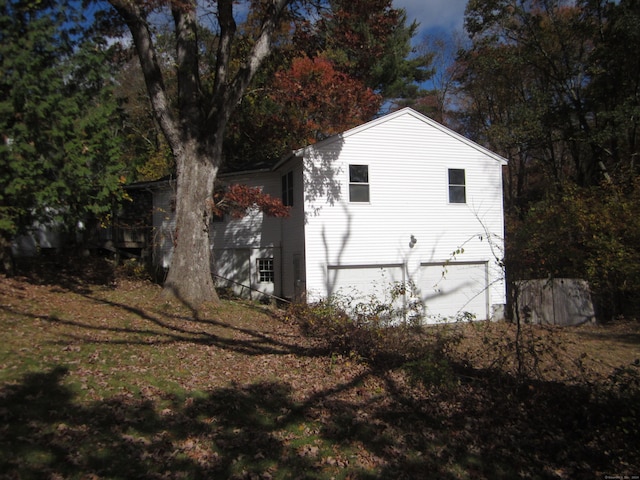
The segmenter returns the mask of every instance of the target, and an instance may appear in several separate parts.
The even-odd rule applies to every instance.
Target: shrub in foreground
[[[317,338],[330,354],[357,358],[379,368],[394,368],[401,367],[409,372],[412,379],[425,383],[441,385],[449,381],[453,374],[449,353],[461,338],[459,330],[452,328],[438,328],[419,326],[412,323],[390,323],[385,317],[381,318],[378,314],[362,315],[363,309],[358,309],[359,314],[353,315],[348,314],[342,299],[332,298],[311,304],[295,304],[290,306],[288,315],[301,327],[303,334]],[[369,312],[374,312],[378,309],[371,308]]]

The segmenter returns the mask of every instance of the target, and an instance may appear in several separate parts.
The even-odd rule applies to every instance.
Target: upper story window
[[[282,201],[283,205],[288,206],[293,206],[293,173],[292,171],[282,176]]]
[[[349,190],[350,202],[370,202],[369,188],[368,165],[349,165]]]
[[[448,172],[449,194],[449,203],[466,203],[466,194],[465,171],[464,169],[449,169]]]

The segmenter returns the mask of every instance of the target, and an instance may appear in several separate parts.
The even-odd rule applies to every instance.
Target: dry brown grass
[[[634,474],[640,471],[637,368],[640,336],[639,322],[621,321],[607,325],[570,328],[524,327],[521,343],[526,376],[518,377],[514,325],[476,323],[375,335],[381,343],[369,342],[366,356],[360,355],[354,341],[350,351],[335,351],[330,337],[303,335],[298,321],[272,306],[229,300],[196,313],[178,303],[159,300],[157,285],[114,276],[86,278],[70,271],[49,277],[41,273],[18,279],[0,278],[0,328],[3,333],[0,361],[0,477],[13,478],[395,478],[493,479],[530,478],[601,478],[606,474]]]

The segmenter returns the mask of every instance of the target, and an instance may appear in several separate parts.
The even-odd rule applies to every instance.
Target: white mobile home
[[[364,299],[373,295],[380,297],[396,282],[411,282],[424,305],[427,321],[438,321],[468,313],[479,319],[500,317],[506,300],[504,277],[501,265],[504,227],[502,185],[502,168],[506,163],[505,159],[409,108],[405,108],[295,152],[270,169],[223,176],[224,181],[262,187],[264,192],[280,196],[291,209],[290,218],[266,218],[260,213],[253,213],[242,219],[214,222],[211,234],[216,273],[220,276],[269,294],[312,301],[338,294]],[[158,265],[169,266],[172,243],[171,190],[165,188],[156,192],[154,223],[157,247],[155,257]]]

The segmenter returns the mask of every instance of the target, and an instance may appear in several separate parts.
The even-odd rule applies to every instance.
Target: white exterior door
[[[477,320],[484,320],[489,318],[489,301],[487,265],[484,261],[480,263],[451,263],[444,266],[440,264],[421,264],[420,273],[419,287],[425,307],[426,322],[431,323],[455,320],[457,316],[467,312],[473,314]]]

